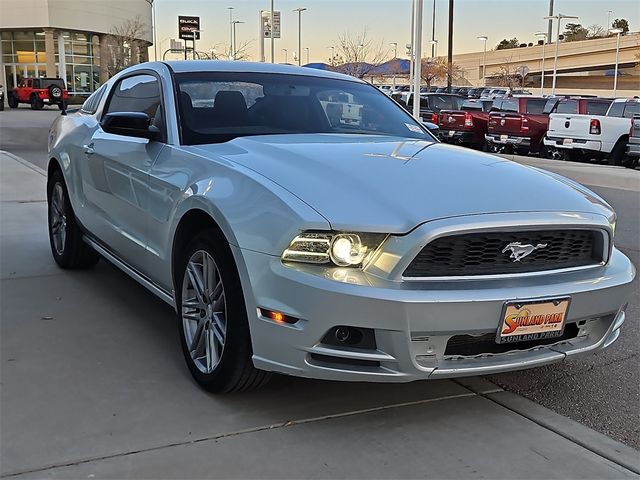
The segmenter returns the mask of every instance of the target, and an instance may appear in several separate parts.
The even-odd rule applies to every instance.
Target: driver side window
[[[135,112],[144,113],[148,115],[151,121],[151,125],[157,126],[162,133],[161,139],[166,138],[166,130],[161,97],[161,92],[159,82],[155,76],[147,74],[140,74],[127,77],[119,80],[113,88],[105,113],[124,112]]]

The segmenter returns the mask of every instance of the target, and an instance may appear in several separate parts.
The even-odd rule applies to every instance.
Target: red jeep
[[[23,78],[17,87],[10,91],[7,96],[8,103],[11,108],[17,108],[19,103],[29,103],[34,111],[42,109],[44,105],[50,105],[57,104],[60,110],[65,110],[69,96],[63,80],[58,78]]]

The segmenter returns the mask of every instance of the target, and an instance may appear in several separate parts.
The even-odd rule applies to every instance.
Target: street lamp
[[[388,45],[395,47],[394,48],[394,53],[393,60],[395,61],[397,58],[397,47],[398,43],[397,42],[393,42]],[[393,70],[393,89],[395,92],[396,84],[396,69],[397,69],[394,65]]]
[[[233,23],[232,12],[234,8],[235,7],[226,7],[229,11],[229,15],[230,35],[230,52],[232,55],[234,51],[233,38]]]
[[[309,58],[310,53],[310,49],[309,47],[305,47],[306,55],[306,64],[308,64],[310,63]]]
[[[330,61],[332,66],[335,58],[335,46],[330,46],[326,48],[330,48],[332,53],[331,52],[331,57]]]
[[[285,48],[283,48],[282,51],[284,52],[285,56],[285,62],[283,63],[287,64],[288,62],[288,50]]]
[[[233,37],[232,35],[234,49],[232,53],[233,59],[234,60],[236,59],[237,53],[236,31],[236,25],[245,23],[246,22],[235,20],[232,22],[233,30]]]
[[[432,52],[434,53],[434,58],[437,58],[437,52],[438,40],[431,40],[430,43],[434,48],[432,48]]]
[[[302,12],[307,10],[307,8],[302,7],[293,10],[294,12],[298,12],[298,64],[300,67],[301,63],[301,16]]]
[[[483,86],[487,87],[486,86],[486,49],[488,37],[486,36],[478,36],[477,38],[482,41],[484,42],[483,63],[483,71],[482,69],[483,77]]]
[[[609,29],[610,33],[616,34],[617,38],[616,45],[616,56],[615,63],[614,78],[613,95],[614,99],[616,97],[617,89],[618,69],[619,59],[620,37],[624,30],[620,28]]]
[[[541,95],[545,94],[544,93],[544,75],[545,69],[544,71],[545,53],[545,46],[547,35],[547,34],[543,32],[539,32],[535,34],[536,37],[543,40],[542,47],[542,53],[541,76]]]
[[[550,20],[557,20],[556,45],[555,44],[554,62],[553,75],[552,86],[552,90],[551,94],[555,95],[556,82],[557,72],[557,65],[558,53],[560,30],[560,24],[563,19],[578,19],[579,17],[575,16],[571,16],[559,14],[554,16],[547,16],[543,19]]]

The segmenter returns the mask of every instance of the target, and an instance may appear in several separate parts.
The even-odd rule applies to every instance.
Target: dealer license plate
[[[516,301],[505,303],[501,320],[496,339],[496,343],[512,343],[526,341],[540,340],[558,337],[563,334],[565,321],[570,301],[569,297],[522,302]]]
[[[505,142],[507,141],[508,136],[506,135],[500,135],[500,141],[504,143]]]
[[[566,145],[571,145],[573,141],[572,139],[568,138],[567,138],[563,140],[563,144]]]
[[[455,135],[456,131],[453,130],[449,130],[448,132],[448,136],[451,137]]]

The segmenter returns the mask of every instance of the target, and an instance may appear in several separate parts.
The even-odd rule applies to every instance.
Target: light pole
[[[304,49],[306,52],[306,64],[308,64],[310,63],[309,58],[310,53],[310,49],[309,47],[305,47]]]
[[[275,63],[275,43],[274,34],[275,30],[274,25],[274,18],[275,14],[274,7],[274,0],[271,0],[270,5],[270,41],[271,59],[271,63]]]
[[[232,56],[234,51],[233,38],[233,18],[232,12],[234,8],[235,7],[226,7],[229,11],[229,15],[230,35],[230,56]]]
[[[398,43],[397,42],[393,42],[388,45],[395,47],[394,48],[394,55],[393,60],[395,61],[397,58],[397,47]],[[396,84],[396,68],[394,65],[393,70],[393,89],[395,92]]]
[[[607,29],[611,29],[609,28],[613,25],[611,25],[611,18],[612,10],[608,10],[607,13]]]
[[[414,84],[413,93],[413,116],[417,121],[421,121],[420,110],[421,63],[422,31],[423,4],[423,0],[418,0],[414,2],[414,33],[413,41],[414,59],[414,75],[413,80]]]
[[[433,58],[437,58],[437,54],[438,40],[431,40],[430,43],[432,46],[432,54]]]
[[[307,8],[302,7],[293,10],[294,12],[298,12],[298,63],[299,67],[301,64],[301,50],[302,52],[301,45],[301,18],[302,12],[307,10]]]
[[[618,71],[619,57],[620,39],[623,29],[619,28],[609,29],[610,33],[616,34],[617,38],[616,45],[616,56],[615,63],[614,76],[613,97],[616,98],[617,88]]]
[[[484,42],[483,61],[483,68],[482,72],[483,78],[483,86],[486,87],[486,49],[488,38],[487,36],[478,36],[477,38],[482,41]]]
[[[539,38],[543,40],[542,47],[542,53],[541,74],[541,95],[544,95],[544,77],[545,47],[547,35],[547,34],[543,32],[539,32],[535,34],[537,38]]]
[[[233,41],[234,49],[232,53],[233,57],[233,60],[236,60],[237,52],[236,31],[236,25],[245,23],[246,22],[235,20],[232,22],[233,30]]]
[[[287,64],[288,62],[288,50],[285,48],[283,48],[282,51],[284,52],[285,56],[285,62],[283,63]]]
[[[578,19],[579,17],[575,16],[571,16],[559,14],[557,15],[544,17],[544,19],[553,20],[557,20],[556,45],[555,44],[554,62],[553,75],[552,86],[552,90],[551,95],[555,95],[556,84],[557,70],[557,65],[558,53],[560,30],[560,26],[562,19]]]

